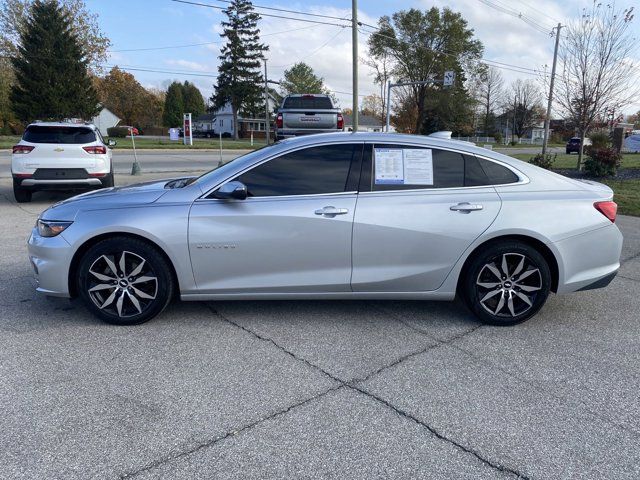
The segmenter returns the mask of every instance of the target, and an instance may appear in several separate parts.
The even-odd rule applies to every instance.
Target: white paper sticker
[[[404,184],[415,185],[433,185],[433,169],[432,150],[428,149],[403,149],[404,169]]]
[[[376,148],[374,153],[375,163],[375,184],[404,184],[403,150],[401,149]]]

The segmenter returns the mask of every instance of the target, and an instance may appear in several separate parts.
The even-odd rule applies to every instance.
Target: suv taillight
[[[88,153],[93,154],[106,154],[107,150],[105,146],[87,146],[82,148]]]
[[[340,113],[338,113],[337,116],[337,127],[340,131],[341,130],[344,128],[344,122],[343,115]]]
[[[601,213],[606,217],[613,223],[615,223],[617,212],[617,204],[612,201],[604,201],[602,202],[598,202],[594,203],[594,207]]]
[[[15,145],[14,147],[13,145],[12,153],[15,154],[27,154],[31,152],[35,147],[34,146],[20,145]]]
[[[276,127],[279,128],[283,128],[283,116],[281,113],[277,115],[276,120]]]

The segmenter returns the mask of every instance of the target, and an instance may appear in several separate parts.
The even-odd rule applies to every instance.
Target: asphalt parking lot
[[[14,204],[9,178],[0,178],[0,220],[3,226],[0,262],[0,478],[169,478],[616,478],[640,478],[640,218],[617,217],[625,238],[622,271],[607,289],[552,297],[541,313],[530,322],[511,328],[481,326],[459,303],[340,301],[174,303],[159,318],[138,327],[116,327],[97,322],[79,303],[36,296],[24,244],[38,213],[64,194],[35,194],[33,204]],[[117,176],[116,183],[130,183],[133,177]]]

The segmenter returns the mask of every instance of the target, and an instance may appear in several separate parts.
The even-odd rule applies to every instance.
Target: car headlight
[[[74,222],[68,221],[51,221],[38,219],[36,223],[39,235],[43,237],[52,237],[56,236],[62,232]]]

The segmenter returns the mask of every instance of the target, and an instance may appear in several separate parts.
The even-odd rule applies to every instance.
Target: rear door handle
[[[326,206],[321,209],[317,209],[314,213],[317,215],[320,215],[332,218],[338,215],[343,215],[348,213],[348,209],[344,208],[337,208],[333,206]]]
[[[461,213],[469,213],[473,211],[476,211],[483,210],[483,205],[479,204],[473,204],[466,202],[461,202],[463,203],[459,203],[456,205],[452,205],[450,208],[451,211],[457,211]]]

